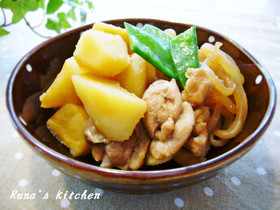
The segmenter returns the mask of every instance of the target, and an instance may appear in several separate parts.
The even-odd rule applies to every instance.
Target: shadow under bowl
[[[99,167],[90,155],[82,158],[75,158],[69,154],[69,150],[56,139],[49,131],[46,126],[46,122],[54,113],[57,109],[44,109],[40,108],[39,96],[48,88],[60,70],[65,60],[72,56],[77,42],[82,32],[92,27],[92,25],[86,25],[53,38],[36,47],[21,59],[11,74],[6,91],[6,101],[9,114],[14,126],[31,148],[48,161],[53,167],[74,178],[99,187],[127,193],[153,193],[166,191],[193,184],[214,176],[221,169],[234,162],[250,150],[267,128],[273,116],[276,103],[276,90],[272,79],[267,70],[251,55],[243,48],[231,39],[211,30],[197,26],[198,45],[214,40],[223,43],[221,49],[230,55],[236,62],[245,78],[244,88],[248,98],[248,116],[242,132],[222,148],[212,148],[207,155],[207,161],[191,166],[181,167],[172,161],[156,167],[144,167],[137,171],[126,171]],[[149,19],[123,19],[119,20],[104,21],[114,25],[123,27],[123,23],[127,22],[135,25],[139,23],[144,24],[148,23],[163,29],[172,28],[179,34],[187,29],[192,25]]]

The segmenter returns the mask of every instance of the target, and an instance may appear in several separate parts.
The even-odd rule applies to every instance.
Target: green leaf
[[[71,27],[71,25],[67,20],[67,15],[63,12],[61,12],[57,14],[57,20],[55,20],[48,18],[47,20],[46,27],[47,29],[57,31],[55,32],[60,33],[62,29],[66,29]]]
[[[78,0],[63,0],[64,2],[65,3],[72,7],[78,7],[80,4]]]
[[[43,9],[45,8],[45,0],[37,0],[38,2],[39,7]]]
[[[48,4],[47,5],[47,14],[52,14],[56,12],[62,5],[63,4],[63,0],[49,0]]]
[[[93,2],[90,0],[86,0],[86,2],[88,6],[89,10],[93,10],[94,8]]]
[[[86,22],[87,13],[86,10],[85,10],[82,8],[80,8],[80,10],[81,22],[84,23]]]
[[[68,17],[75,21],[77,20],[75,10],[75,8],[71,8],[67,14]]]
[[[13,24],[18,22],[22,19],[23,19],[27,12],[36,10],[41,6],[41,2],[37,0],[2,0],[1,3],[1,7],[6,9],[10,9],[13,13],[12,22]]]
[[[62,29],[70,28],[71,26],[67,20],[67,15],[65,13],[61,12],[62,13],[58,13],[57,16],[59,20],[58,24],[59,24]]]
[[[0,27],[0,37],[6,35],[10,33],[10,32]]]
[[[61,32],[61,28],[59,24],[60,23],[58,23],[55,21],[49,18],[48,17],[47,22],[45,26],[47,29],[57,31],[55,32],[59,33]]]

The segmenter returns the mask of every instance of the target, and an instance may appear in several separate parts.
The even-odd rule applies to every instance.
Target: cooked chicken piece
[[[136,137],[134,134],[129,138],[130,139],[123,142],[112,141],[111,143],[107,144],[105,148],[106,156],[108,156],[109,159],[112,165],[121,169],[125,170],[129,169],[130,159],[132,152],[135,146],[136,138]]]
[[[143,165],[144,161],[150,142],[150,138],[142,122],[141,122],[136,126],[135,131],[131,137],[127,140],[123,142],[116,142],[112,141],[112,142],[106,145],[101,165],[101,167],[117,167],[124,170],[130,169],[133,170],[139,169]],[[98,145],[97,143],[93,146]]]
[[[87,127],[84,133],[85,136],[87,141],[91,143],[104,143],[108,144],[110,141],[103,136],[96,128],[92,121],[89,118],[88,122]]]
[[[194,131],[197,135],[199,135],[204,132],[205,132],[205,128],[207,124],[208,119],[209,121],[210,115],[211,115],[210,110],[208,106],[202,106],[198,108],[194,111],[195,118],[195,122]]]
[[[184,166],[193,165],[204,161],[205,159],[205,158],[201,156],[197,157],[192,154],[189,150],[183,147],[174,155],[173,160],[182,166]]]
[[[144,120],[145,125],[150,135],[153,139],[155,137],[155,133],[157,130],[161,130],[160,127],[163,124],[171,117],[176,122],[179,116],[182,111],[182,100],[180,92],[175,80],[173,78],[170,82],[165,80],[158,80],[151,84],[148,89],[144,92],[143,98],[147,103],[147,112],[145,113]],[[159,133],[156,135],[160,135]]]
[[[208,141],[208,136],[207,136],[204,134],[200,134],[200,135],[189,139],[189,140],[186,145],[186,146],[191,152],[194,156],[199,157],[203,157],[207,154],[209,146]]]
[[[207,122],[209,120],[210,116],[210,112],[209,107],[205,106],[203,106],[198,108],[194,111],[195,119],[195,123],[194,127],[193,132],[196,136],[189,139],[185,145],[192,153],[195,156],[200,157],[204,157],[207,153],[209,149],[210,146],[208,141]]]
[[[98,162],[102,160],[104,156],[105,152],[105,147],[106,145],[102,143],[97,143],[99,144],[93,144],[91,148],[92,148],[92,155],[95,160],[96,161]]]
[[[137,138],[135,144],[135,146],[132,152],[131,157],[129,168],[132,170],[140,169],[139,168],[143,165],[146,154],[148,150],[149,145],[151,140],[142,122],[141,122],[136,126],[135,131],[135,135]]]
[[[170,82],[165,80],[159,80],[155,82],[148,88],[144,94],[143,99],[147,101],[147,111],[144,118],[144,123],[150,135],[154,139],[151,143],[149,151],[146,158],[146,163],[149,165],[154,165],[163,163],[171,159],[174,154],[185,144],[191,133],[195,120],[192,106],[187,102],[182,103],[181,94],[175,80],[173,78]]]
[[[151,166],[159,165],[167,162],[173,158],[171,157],[159,159],[157,159],[149,152],[151,151],[148,151],[146,156],[145,163],[146,165]]]
[[[203,69],[199,69],[195,71],[194,71],[189,78],[186,83],[186,85],[182,93],[182,97],[183,101],[187,101],[193,105],[191,106],[196,106],[204,104],[204,103],[210,96],[213,90],[214,86],[214,84],[212,83]]]
[[[165,141],[161,141],[155,138],[151,143],[150,148],[150,152],[154,158],[158,160],[172,158],[173,155],[185,144],[189,137],[192,131],[195,120],[194,113],[192,107],[188,102],[185,102],[181,105],[183,106],[183,110],[179,117],[174,126],[174,130],[171,135],[169,135],[167,140]]]
[[[112,168],[113,166],[113,165],[110,160],[107,154],[104,154],[100,167],[108,168]]]
[[[162,129],[155,132],[155,136],[158,140],[162,141],[166,141],[169,135],[173,132],[175,124],[173,119],[170,116],[167,121],[162,124],[161,128]]]

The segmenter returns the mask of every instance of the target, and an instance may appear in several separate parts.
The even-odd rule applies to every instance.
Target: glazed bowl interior
[[[93,25],[88,25],[58,36],[43,43],[27,54],[17,65],[12,73],[7,88],[7,105],[11,119],[15,127],[33,149],[49,161],[54,167],[71,176],[81,180],[87,183],[102,187],[125,192],[154,192],[163,191],[195,183],[214,175],[221,169],[239,158],[252,148],[252,147],[266,129],[273,115],[276,101],[276,93],[274,84],[267,70],[256,61],[247,51],[230,39],[218,33],[201,27],[197,27],[198,46],[212,39],[223,43],[221,49],[230,55],[236,62],[245,78],[244,88],[248,98],[248,116],[242,132],[235,138],[231,139],[224,147],[216,148],[212,148],[207,155],[207,161],[196,165],[185,167],[181,167],[172,161],[162,165],[154,167],[144,167],[137,171],[123,171],[116,169],[108,169],[100,168],[93,158],[89,155],[85,157],[75,158],[71,156],[69,150],[56,139],[46,127],[46,122],[54,113],[57,109],[44,109],[40,108],[39,96],[48,88],[60,70],[65,60],[73,55],[73,51],[82,31],[89,29]],[[186,30],[190,25],[157,20],[143,19],[127,19],[123,20],[114,20],[106,22],[123,27],[123,22],[128,22],[134,25],[139,23],[143,24],[148,23],[152,24],[162,29],[173,28],[178,34]]]

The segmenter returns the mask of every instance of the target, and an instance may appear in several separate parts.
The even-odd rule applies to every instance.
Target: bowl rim
[[[8,81],[6,91],[6,104],[11,122],[19,134],[35,149],[43,155],[48,156],[50,159],[61,162],[69,166],[77,169],[100,174],[104,176],[112,176],[112,174],[116,177],[121,178],[143,180],[150,180],[182,176],[191,176],[201,174],[205,172],[221,168],[233,162],[241,157],[249,150],[250,150],[267,128],[271,121],[275,112],[276,100],[276,89],[272,78],[267,70],[258,60],[239,44],[226,36],[220,33],[207,28],[195,25],[201,30],[208,31],[214,34],[221,36],[237,48],[241,50],[260,70],[264,76],[263,79],[267,80],[269,95],[269,99],[266,111],[263,118],[255,131],[246,138],[239,144],[230,150],[218,156],[204,162],[198,164],[170,169],[152,170],[139,170],[133,171],[116,169],[104,168],[86,163],[63,155],[37,140],[26,128],[17,115],[14,109],[13,92],[13,84],[23,64],[35,53],[50,43],[79,31],[84,31],[95,23],[91,23],[68,31],[43,42],[35,47],[24,56],[20,60],[16,65],[13,70]],[[135,18],[128,18],[124,19],[120,19],[106,20],[101,22],[117,23],[127,21],[163,22],[170,24],[174,24],[187,26],[192,24],[175,22],[157,19]]]

